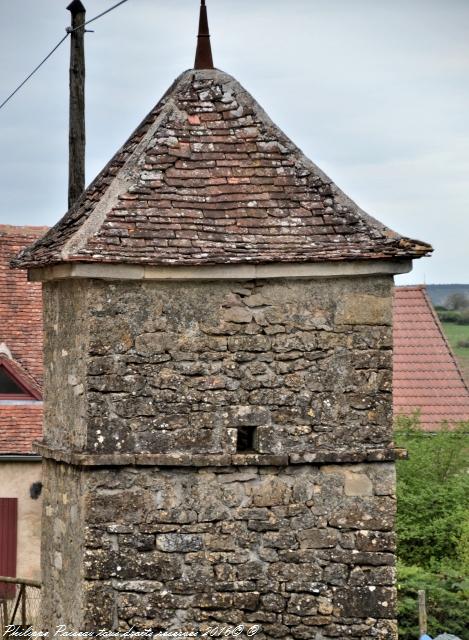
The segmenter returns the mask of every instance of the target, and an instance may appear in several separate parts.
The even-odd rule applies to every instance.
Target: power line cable
[[[35,74],[71,34],[76,30],[82,28],[107,14],[128,1],[129,0],[121,0],[121,1],[94,17],[74,29],[68,28],[66,34],[54,47],[47,55],[20,84],[0,105],[0,110],[6,105]]]
[[[52,55],[68,37],[70,35],[67,33],[59,42],[49,53],[35,68],[16,89],[0,104],[0,109],[2,109],[10,100],[28,81],[41,67]]]
[[[121,0],[121,1],[104,11],[96,16],[85,22],[83,26],[85,26],[97,20],[112,11],[128,1],[129,0]],[[78,29],[82,27],[76,27],[73,31]]]

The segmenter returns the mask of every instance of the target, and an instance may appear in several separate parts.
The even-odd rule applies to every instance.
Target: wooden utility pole
[[[85,62],[84,43],[86,10],[80,0],[73,0],[67,8],[71,13],[71,19],[70,38],[71,42],[70,57],[70,92],[69,115],[69,172],[68,205],[70,209],[83,192],[85,187]]]
[[[427,633],[427,624],[426,601],[426,594],[424,590],[419,590],[418,593],[419,618],[419,638]]]

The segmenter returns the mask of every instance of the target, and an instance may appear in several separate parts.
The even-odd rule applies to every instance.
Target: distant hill
[[[469,284],[430,284],[425,286],[427,286],[427,290],[432,301],[435,306],[440,305],[444,305],[449,295],[456,293],[465,293],[469,298]]]

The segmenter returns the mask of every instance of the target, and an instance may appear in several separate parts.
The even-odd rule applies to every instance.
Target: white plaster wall
[[[0,460],[0,497],[11,498],[18,498],[18,529],[17,552],[17,577],[39,580],[41,579],[40,564],[40,547],[41,525],[42,495],[34,501],[30,496],[30,485],[41,480],[42,474],[41,464],[36,462],[4,462]]]

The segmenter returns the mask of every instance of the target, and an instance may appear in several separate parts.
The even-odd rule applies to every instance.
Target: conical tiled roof
[[[353,202],[280,131],[243,87],[229,75],[214,69],[189,70],[182,74],[121,149],[85,192],[79,201],[46,236],[21,254],[15,266],[36,267],[66,262],[141,263],[152,265],[208,265],[213,264],[317,262],[366,259],[418,258],[432,252],[429,245],[400,236],[366,214]]]

